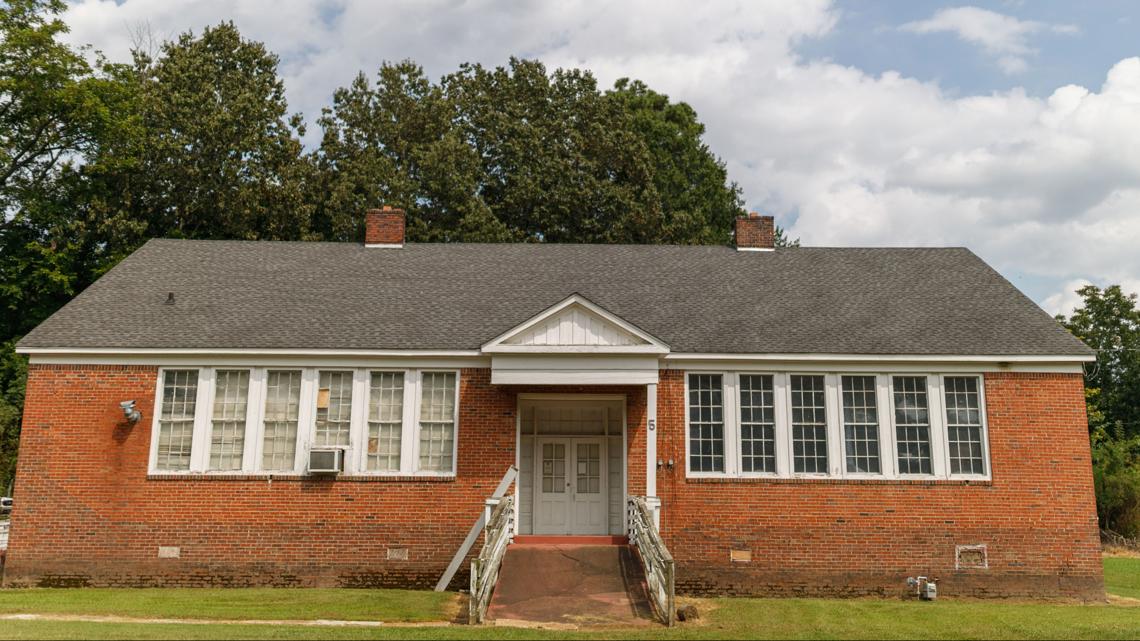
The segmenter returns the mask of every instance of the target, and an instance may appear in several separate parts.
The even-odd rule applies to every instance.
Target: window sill
[[[703,476],[701,477],[687,477],[684,481],[688,484],[769,484],[810,485],[814,484],[831,485],[901,485],[934,486],[940,485],[951,486],[992,486],[992,479],[938,479],[928,478],[924,479],[906,478],[872,478],[866,477],[844,478],[814,477],[737,476],[721,476],[717,477]]]
[[[155,481],[211,482],[220,481],[312,482],[417,483],[451,483],[457,480],[456,475],[400,475],[354,474],[328,475],[288,473],[250,473],[232,474],[210,473],[152,473],[147,474],[147,480]]]

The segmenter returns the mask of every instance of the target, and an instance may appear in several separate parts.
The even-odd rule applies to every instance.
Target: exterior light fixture
[[[142,413],[135,408],[136,400],[129,400],[118,403],[123,412],[127,422],[134,424],[138,422],[142,417]]]

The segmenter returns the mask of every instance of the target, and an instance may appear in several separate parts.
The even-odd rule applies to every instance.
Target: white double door
[[[604,438],[571,437],[541,437],[536,440],[535,499],[534,534],[563,535],[605,535],[608,531],[608,494],[606,484],[606,443]]]

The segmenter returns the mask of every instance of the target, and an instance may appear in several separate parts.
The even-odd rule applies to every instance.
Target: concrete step
[[[634,552],[628,546],[609,543],[602,545],[566,543],[515,543],[508,548],[500,571],[499,578],[488,612],[488,618],[502,624],[516,622],[553,623],[579,625],[650,625],[654,623],[642,570]]]

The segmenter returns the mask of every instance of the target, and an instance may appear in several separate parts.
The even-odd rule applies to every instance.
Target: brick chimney
[[[746,216],[738,216],[735,222],[735,243],[738,251],[771,251],[775,249],[775,228],[773,216],[762,216],[756,212],[751,212]]]
[[[403,246],[405,238],[405,210],[385,206],[381,209],[371,209],[366,212],[365,219],[365,247],[398,248]]]

